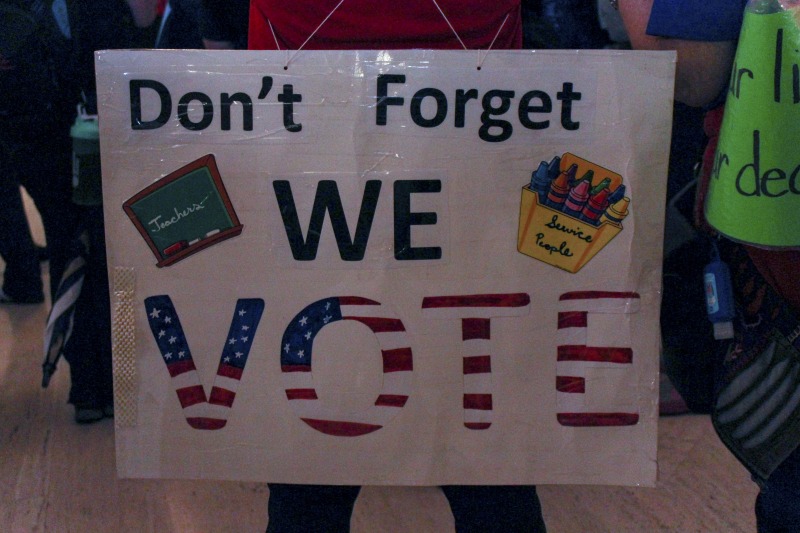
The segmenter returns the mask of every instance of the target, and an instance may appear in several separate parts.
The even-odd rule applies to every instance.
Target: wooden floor
[[[62,362],[49,388],[41,389],[42,330],[48,306],[0,306],[0,532],[260,532],[267,525],[267,485],[229,482],[117,479],[115,472],[113,420],[106,420],[90,426],[78,426],[72,422],[73,409],[66,403],[69,381],[68,366]],[[720,444],[707,417],[694,415],[660,419],[659,482],[656,488],[581,486],[541,486],[540,494],[549,531],[554,533],[615,532],[755,532],[752,508],[756,489],[745,471]],[[353,518],[353,531],[360,533],[397,532],[453,532],[453,520],[442,494],[435,488],[388,488],[366,487],[359,498]],[[34,237],[42,242],[40,226],[34,222]]]

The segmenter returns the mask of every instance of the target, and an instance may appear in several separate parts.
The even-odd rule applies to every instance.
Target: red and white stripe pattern
[[[464,426],[472,430],[486,430],[492,425],[493,413],[491,367],[491,318],[528,315],[530,308],[530,296],[522,293],[498,294],[424,297],[422,307],[424,317],[438,319],[461,319],[464,389],[463,396]]]
[[[378,302],[360,297],[345,296],[321,300],[307,307],[297,315],[284,333],[281,352],[282,378],[287,398],[294,412],[311,427],[325,434],[337,436],[360,436],[376,431],[389,423],[405,405],[411,393],[413,384],[413,359],[409,339],[403,322]],[[315,337],[323,327],[339,320],[351,320],[365,325],[375,336],[380,347],[383,366],[383,375],[381,392],[372,406],[354,415],[343,416],[319,399],[314,384],[311,360],[311,348]]]
[[[220,429],[226,425],[228,415],[237,391],[240,377],[230,378],[218,373],[213,382],[210,395],[206,397],[205,389],[201,383],[193,360],[187,360],[168,366],[169,372],[186,420],[189,425],[195,429],[212,430]]]
[[[595,411],[585,403],[586,384],[585,375],[587,367],[620,369],[622,365],[631,365],[633,361],[633,351],[631,347],[610,346],[587,346],[589,323],[593,314],[628,314],[638,312],[640,305],[640,297],[638,293],[627,292],[584,291],[565,293],[559,299],[556,387],[557,393],[557,418],[560,425],[578,427],[601,426],[623,426],[636,424],[640,418],[637,412],[618,411],[610,412]]]
[[[225,340],[215,378],[208,398],[202,384],[177,313],[168,294],[145,298],[145,307],[150,327],[167,368],[187,422],[192,428],[206,430],[218,430],[225,426],[237,392],[238,388],[264,308],[264,301],[260,299],[238,299],[228,334]]]

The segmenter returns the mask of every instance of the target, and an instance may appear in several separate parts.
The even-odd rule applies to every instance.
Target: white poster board
[[[97,54],[104,202],[112,290],[118,471],[126,477],[213,478],[297,483],[434,485],[455,484],[585,483],[653,485],[656,477],[656,455],[661,248],[675,58],[673,53],[500,51],[489,52],[413,51],[300,52],[287,66],[287,52],[107,51]]]

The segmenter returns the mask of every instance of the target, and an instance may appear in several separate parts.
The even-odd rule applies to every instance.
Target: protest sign
[[[800,38],[796,9],[765,14],[750,11],[746,12],[732,73],[726,106],[705,207],[705,214],[709,223],[721,233],[737,241],[770,248],[800,248],[800,162],[796,155],[797,140],[800,134],[798,127],[798,104],[800,100],[800,56],[795,44]]]
[[[287,52],[105,51],[97,54],[104,203],[112,290],[118,470],[122,476],[232,479],[298,483],[435,485],[440,484],[600,483],[643,485],[655,483],[661,248],[675,58],[673,53],[498,51],[413,51],[300,52],[289,61]]]

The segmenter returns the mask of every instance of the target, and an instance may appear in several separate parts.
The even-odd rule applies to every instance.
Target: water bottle
[[[73,163],[72,168],[73,202],[79,205],[88,206],[95,206],[102,205],[102,197],[98,119],[97,115],[88,115],[82,105],[78,107],[78,115],[70,130],[73,146]]]

